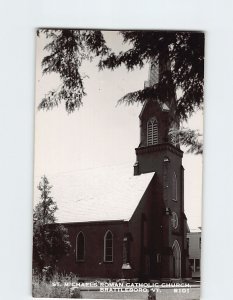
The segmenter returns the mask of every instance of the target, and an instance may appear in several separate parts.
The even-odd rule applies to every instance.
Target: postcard
[[[36,36],[35,137],[33,236],[33,267],[32,292],[34,297],[61,298],[116,299],[200,299],[201,268],[202,190],[202,176],[204,81],[204,33],[195,31],[127,30],[106,30],[55,28],[39,28]]]

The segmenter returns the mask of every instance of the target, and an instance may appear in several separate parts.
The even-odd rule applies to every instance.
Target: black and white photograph
[[[34,170],[33,229],[32,296],[38,298],[130,299],[185,300],[200,299],[201,280],[202,190],[203,120],[204,102],[204,65],[205,33],[200,31],[142,30],[110,30],[67,28],[39,28],[36,32],[35,109]]]

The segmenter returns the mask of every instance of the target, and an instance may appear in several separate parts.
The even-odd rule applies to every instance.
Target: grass
[[[62,275],[56,274],[52,276],[49,280],[46,277],[33,274],[32,281],[32,296],[38,298],[81,298],[80,291],[78,288],[75,288],[71,286],[68,286],[64,283],[75,281],[77,283],[78,279],[75,275],[70,275],[69,277]]]

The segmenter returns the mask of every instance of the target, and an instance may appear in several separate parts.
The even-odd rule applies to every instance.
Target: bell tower
[[[161,160],[161,155],[165,157],[171,152],[181,158],[183,153],[180,149],[178,141],[173,141],[169,134],[170,128],[179,128],[179,120],[175,115],[176,101],[176,97],[173,85],[165,88],[170,90],[168,94],[171,98],[163,102],[158,97],[145,101],[139,116],[140,126],[140,142],[138,148],[135,149],[137,158],[134,167],[134,175],[139,175],[143,173],[154,172],[158,171],[156,166]],[[170,68],[170,63],[163,63],[157,58],[151,61],[149,68],[149,74],[148,79],[145,83],[145,88],[156,88],[159,84],[162,77]]]
[[[146,88],[163,88],[162,94],[170,97],[166,97],[162,100],[157,97],[146,100],[139,116],[140,126],[140,141],[139,146],[135,149],[136,153],[136,161],[134,165],[134,175],[139,176],[144,173],[155,172],[155,180],[153,186],[155,190],[152,197],[155,209],[151,212],[153,216],[152,223],[159,219],[159,228],[156,238],[153,234],[150,239],[154,242],[154,248],[153,253],[157,253],[158,257],[161,257],[161,264],[152,267],[155,271],[161,267],[160,278],[180,278],[185,275],[185,270],[187,263],[186,228],[186,218],[184,212],[184,170],[182,164],[183,151],[180,150],[179,143],[171,139],[169,132],[171,128],[179,128],[179,120],[176,116],[176,95],[173,85],[163,85],[164,74],[169,76],[170,68],[170,63],[161,61],[158,58],[151,61],[149,69],[149,77],[145,84]]]

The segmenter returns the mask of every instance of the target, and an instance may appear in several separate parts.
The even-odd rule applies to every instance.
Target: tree
[[[142,90],[132,92],[122,97],[119,101],[120,103],[133,104],[136,102],[144,103],[145,100],[158,98],[163,102],[169,102],[173,97],[172,93],[176,90],[176,116],[180,121],[187,120],[196,110],[202,109],[203,103],[204,69],[204,34],[200,32],[150,31],[121,31],[125,43],[129,43],[133,46],[128,50],[117,55],[111,52],[106,59],[100,61],[99,65],[101,69],[108,67],[112,69],[119,67],[122,63],[126,66],[128,70],[132,70],[136,67],[142,67],[147,62],[153,60],[156,62],[170,63],[169,67],[160,72],[160,78],[159,83],[151,87],[147,87]],[[170,130],[170,135],[176,140],[179,138],[180,143],[187,147],[189,152],[197,154],[201,154],[203,150],[203,144],[201,140],[202,135],[196,130],[192,130],[184,128]]]
[[[175,141],[179,140],[179,143],[187,147],[187,153],[203,154],[203,147],[202,134],[200,134],[198,130],[192,130],[188,128],[182,128],[184,127],[177,129],[171,129],[170,132],[171,138],[175,140]]]
[[[176,115],[181,121],[186,120],[198,109],[202,109],[203,103],[204,67],[204,35],[202,32],[174,31],[119,31],[123,38],[123,42],[131,46],[129,49],[116,54],[107,47],[104,37],[101,31],[85,30],[73,30],[66,29],[62,30],[43,30],[49,40],[45,48],[51,53],[43,58],[42,65],[43,73],[49,73],[54,72],[59,74],[62,82],[62,86],[59,91],[50,91],[42,101],[39,106],[40,109],[50,109],[64,101],[68,112],[72,112],[82,104],[82,100],[85,95],[83,83],[83,78],[79,72],[83,60],[87,59],[91,60],[93,55],[100,57],[98,66],[101,71],[105,68],[114,69],[124,64],[128,70],[132,70],[137,67],[141,68],[147,63],[152,60],[165,62],[170,61],[170,67],[164,70],[161,74],[159,83],[153,86],[145,88],[141,90],[131,92],[119,99],[119,103],[124,103],[128,104],[141,103],[152,98],[157,98],[166,103],[171,98],[171,94],[175,89],[177,98],[176,105]],[[194,134],[192,139],[186,138],[186,145],[191,146],[190,151],[198,152],[198,145],[195,145],[195,141],[200,142],[197,139],[198,133],[194,131],[189,131],[189,137]],[[187,130],[182,130],[182,135],[186,134]],[[175,132],[178,136],[181,131]],[[189,145],[188,141],[193,143]]]
[[[43,176],[38,186],[38,190],[40,191],[40,202],[36,206],[33,212],[33,266],[34,270],[40,274],[45,267],[49,267],[54,268],[58,259],[59,259],[64,255],[68,253],[70,246],[69,237],[67,233],[67,229],[63,225],[55,223],[56,219],[55,217],[55,213],[58,209],[56,204],[51,196],[51,191],[52,187],[49,182],[46,176]]]
[[[83,80],[84,76],[80,74],[80,70],[83,60],[92,60],[93,56],[99,56],[101,57],[107,54],[109,50],[106,45],[101,31],[89,30],[71,30],[67,29],[59,30],[52,30],[42,30],[49,42],[44,48],[51,53],[44,57],[42,61],[43,74],[51,73],[54,72],[60,75],[61,85],[55,90],[49,92],[42,100],[38,108],[47,110],[59,105],[63,101],[65,101],[65,106],[68,113],[70,113],[79,108],[82,104],[82,98],[86,95]],[[40,35],[40,29],[37,34]]]
[[[121,98],[119,102],[125,102],[129,104],[137,102],[143,102],[149,98],[157,97],[162,101],[169,100],[169,95],[166,91],[174,89],[180,92],[178,96],[176,112],[179,117],[186,120],[196,109],[202,108],[203,100],[204,68],[204,34],[200,32],[159,31],[122,31],[121,34],[125,43],[132,45],[130,49],[117,55],[111,52],[106,59],[102,59],[99,64],[100,69],[109,68],[113,69],[119,67],[122,63],[126,66],[128,70],[132,70],[136,67],[143,67],[145,63],[151,60],[160,61],[167,63],[168,59],[170,62],[170,67],[165,69],[161,74],[160,82],[152,87],[147,87],[142,90],[130,93]]]

